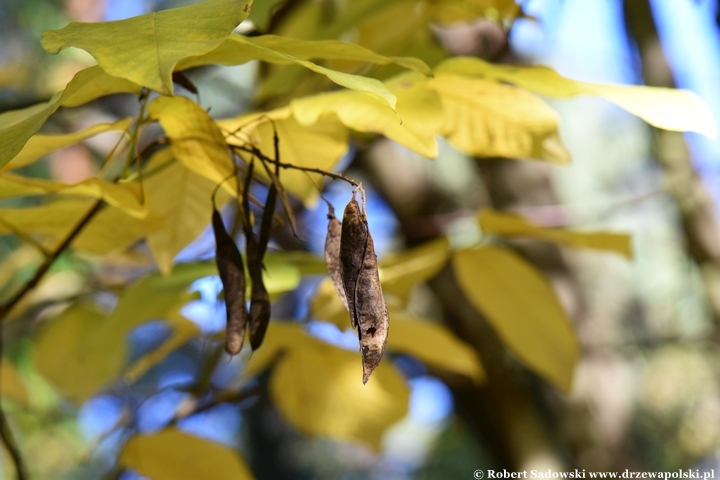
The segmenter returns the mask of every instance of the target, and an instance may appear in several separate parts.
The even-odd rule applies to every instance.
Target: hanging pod
[[[349,311],[348,303],[343,283],[342,266],[340,260],[340,253],[341,235],[342,223],[334,216],[334,209],[330,203],[328,203],[328,212],[327,217],[329,221],[325,244],[324,254],[330,277],[334,287],[345,307]],[[351,315],[351,323],[353,328],[356,328],[353,317]]]
[[[367,383],[369,376],[381,361],[387,341],[389,318],[381,287],[374,244],[368,228],[366,211],[361,212],[354,193],[344,212],[341,230],[340,251],[340,261],[342,272],[342,279],[352,324],[358,328],[363,368],[363,383]]]
[[[245,301],[245,277],[242,257],[234,241],[226,230],[221,215],[214,207],[212,217],[212,224],[216,245],[216,263],[223,286],[227,314],[225,348],[228,353],[232,355],[239,353],[242,347],[247,319],[247,313]]]

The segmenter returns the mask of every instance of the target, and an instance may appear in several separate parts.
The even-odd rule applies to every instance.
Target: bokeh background
[[[660,132],[603,99],[586,97],[549,102],[561,115],[561,135],[574,161],[565,166],[497,159],[477,162],[443,145],[439,159],[429,162],[383,139],[347,155],[341,166],[363,180],[370,193],[371,226],[379,255],[426,240],[444,230],[463,229],[466,218],[452,212],[474,210],[483,205],[515,210],[543,225],[628,232],[632,235],[634,256],[631,262],[612,254],[564,250],[541,244],[523,244],[527,255],[548,275],[575,324],[584,350],[570,395],[564,395],[528,374],[525,383],[539,416],[533,419],[545,433],[536,449],[514,468],[661,471],[689,468],[720,470],[720,334],[720,243],[717,208],[720,197],[720,143],[694,134]],[[674,86],[695,91],[720,120],[720,39],[718,2],[704,0],[527,0],[521,4],[528,18],[519,18],[507,32],[488,19],[435,29],[437,37],[446,51],[504,62],[549,65],[568,78],[596,82]],[[242,450],[258,478],[368,478],[401,479],[470,478],[474,470],[509,465],[489,422],[495,414],[479,396],[449,386],[411,358],[394,360],[409,380],[411,395],[408,416],[386,433],[380,454],[352,444],[302,436],[284,421],[266,398],[253,398],[240,404],[223,404],[178,422],[180,428]],[[77,409],[56,396],[32,371],[26,330],[10,326],[5,339],[33,387],[35,410],[12,409],[12,416],[21,429],[26,458],[44,478],[87,479],[111,476],[117,452],[128,431],[122,426],[130,414],[138,431],[149,432],[163,428],[188,395],[185,388],[210,355],[211,342],[193,342],[176,351],[132,388],[96,396]],[[40,32],[74,21],[113,20],[193,2],[137,0],[0,0],[0,112],[25,107],[49,98],[93,59],[74,48],[52,57],[40,48]],[[204,105],[217,117],[240,113],[253,105],[258,64],[208,69],[192,74]],[[111,148],[116,138],[109,133],[55,153],[28,173],[73,182],[97,172],[97,159]],[[53,117],[44,130],[61,132],[134,113],[137,103],[124,97]],[[0,294],[31,276],[36,254],[12,237],[0,237]],[[215,300],[222,286],[215,277],[194,284],[202,296],[182,312],[210,336],[223,328],[224,314]],[[322,205],[300,213],[303,248],[321,254],[325,235],[325,210]],[[47,300],[84,289],[84,261],[69,259],[60,265]],[[306,318],[308,301],[319,280],[308,280],[274,308],[288,318]],[[128,340],[137,359],[169,334],[160,321],[136,329]],[[317,322],[310,330],[320,337],[353,348],[354,334]],[[212,257],[214,242],[208,231],[180,255],[180,260]],[[218,384],[232,382],[239,365],[237,359],[220,366],[212,376]],[[339,208],[349,189],[332,182],[325,193]],[[122,265],[105,270],[105,279],[125,278]],[[119,479],[140,478],[132,472],[121,472]],[[6,205],[33,200],[3,200]]]

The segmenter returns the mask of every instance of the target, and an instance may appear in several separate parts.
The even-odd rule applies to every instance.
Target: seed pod
[[[374,244],[368,228],[365,212],[361,213],[354,195],[344,212],[341,235],[340,256],[344,288],[353,325],[357,325],[363,364],[363,383],[367,383],[369,376],[381,361],[387,341],[389,318],[380,283]]]
[[[239,353],[243,345],[245,327],[247,322],[247,312],[245,302],[245,282],[243,262],[242,257],[234,241],[225,229],[223,221],[218,211],[214,208],[212,216],[212,224],[216,245],[216,262],[221,280],[223,284],[227,315],[225,348],[228,353],[232,355]]]
[[[269,295],[263,281],[262,274],[262,258],[260,255],[260,246],[254,232],[247,236],[246,249],[248,268],[252,284],[249,326],[249,334],[251,347],[253,351],[260,347],[264,338],[270,319],[270,302]]]
[[[329,220],[324,253],[329,274],[335,289],[342,302],[345,307],[349,311],[347,299],[343,283],[342,270],[342,266],[340,260],[340,251],[342,224],[335,216],[333,207],[328,203],[329,210],[327,216]],[[353,328],[357,328],[352,317],[351,322]]]

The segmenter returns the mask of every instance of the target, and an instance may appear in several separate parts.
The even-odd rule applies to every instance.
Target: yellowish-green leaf
[[[3,383],[0,386],[0,394],[3,398],[12,400],[25,407],[29,407],[29,397],[27,389],[18,372],[13,364],[7,360],[3,360],[0,364],[0,375]]]
[[[75,107],[93,100],[102,96],[118,93],[139,93],[142,87],[123,79],[108,75],[96,65],[78,72],[64,90],[55,94],[50,101],[44,104],[39,104],[22,110],[7,112],[0,114],[0,168],[2,168],[21,151],[28,140],[60,106]]]
[[[208,226],[212,209],[211,196],[215,185],[212,181],[200,176],[174,160],[172,149],[164,149],[154,154],[148,163],[148,173],[144,181],[148,209],[165,220],[165,227],[147,235],[148,245],[162,273],[168,275],[172,269],[172,263],[175,256],[201,233]],[[221,206],[228,197],[219,192],[216,203]]]
[[[42,41],[43,48],[53,55],[68,47],[82,48],[91,54],[108,74],[125,79],[165,94],[173,94],[172,73],[177,63],[184,58],[203,54],[217,47],[249,13],[251,0],[209,0],[193,5],[147,14],[123,20],[98,23],[72,23],[59,30],[43,32]]]
[[[436,72],[450,73],[512,83],[518,86],[548,97],[564,98],[584,94],[599,96],[612,102],[656,127],[667,130],[698,132],[713,140],[717,133],[716,123],[707,105],[696,94],[685,90],[655,87],[599,84],[571,80],[561,76],[552,69],[545,67],[527,67],[491,64],[476,58],[456,57],[445,61],[436,68]]]
[[[574,368],[580,353],[578,341],[572,326],[549,283],[540,272],[518,256],[505,248],[491,246],[484,248],[458,251],[452,256],[453,267],[462,290],[474,306],[484,314],[510,350],[527,366],[566,392],[570,389]]]
[[[537,238],[579,248],[586,248],[615,251],[628,258],[632,258],[631,239],[628,234],[599,232],[593,233],[578,232],[557,228],[547,228],[536,225],[517,214],[509,212],[501,212],[485,209],[478,213],[478,220],[483,232],[507,236],[524,236]]]
[[[568,163],[569,156],[558,138],[558,114],[540,98],[522,89],[488,80],[469,78],[453,74],[440,73],[428,82],[440,95],[445,113],[441,132],[456,147],[467,154],[482,157],[534,158],[559,163]]]
[[[0,198],[31,195],[39,195],[51,193],[57,193],[82,196],[105,200],[108,204],[119,208],[134,217],[143,218],[148,214],[147,210],[141,202],[141,188],[139,183],[117,183],[109,182],[99,178],[90,178],[75,184],[66,184],[61,182],[27,177],[6,173],[0,177]]]
[[[311,125],[303,125],[291,116],[288,108],[269,112],[268,118],[273,118],[279,139],[280,162],[305,167],[316,168],[331,171],[348,149],[348,130],[333,116],[324,117]],[[254,142],[267,157],[274,159],[273,125],[266,119],[259,120],[260,114],[250,114],[234,119],[223,120],[217,123],[226,131],[233,131],[242,126],[247,125],[241,138],[251,134]],[[318,186],[322,185],[324,176],[290,169],[282,169],[280,177],[281,182],[288,192],[296,196],[307,203],[312,203],[319,195]],[[230,136],[227,141],[234,144],[248,143]],[[255,171],[264,178],[268,178],[263,168],[255,167]]]
[[[266,337],[266,344],[251,357],[246,373],[253,374],[264,369],[280,351],[285,350],[271,373],[270,393],[274,403],[286,419],[300,431],[309,435],[329,437],[341,441],[358,441],[378,450],[383,433],[391,425],[403,417],[407,411],[409,393],[405,382],[388,361],[381,362],[367,385],[362,385],[362,369],[359,353],[344,350],[307,335],[297,323],[271,322]]]
[[[36,207],[0,209],[0,216],[3,220],[0,224],[0,234],[11,234],[18,230],[32,236],[46,248],[52,250],[58,246],[72,230],[92,209],[96,201],[82,198],[65,198]],[[135,218],[116,208],[109,207],[101,210],[73,241],[72,246],[77,249],[103,253],[125,249],[149,233],[164,226],[162,220],[150,213],[146,218]]]
[[[457,374],[466,376],[478,383],[486,381],[485,373],[481,363],[475,351],[469,346],[454,335],[442,325],[426,320],[414,318],[406,314],[395,311],[391,313],[391,333],[388,337],[387,350],[391,352],[408,354],[416,357],[430,367]]]
[[[122,369],[125,359],[125,342],[123,337],[115,337],[111,339],[103,339],[101,335],[106,318],[103,313],[87,305],[76,303],[55,319],[48,321],[48,325],[44,326],[35,344],[34,355],[35,364],[39,372],[62,393],[76,403],[81,403],[112,382],[114,378]]]
[[[351,323],[350,317],[348,311],[339,297],[331,279],[328,277],[321,281],[316,290],[310,306],[313,317],[336,325],[340,330],[344,330],[350,327]]]
[[[438,23],[445,24],[450,24],[460,22],[473,22],[480,18],[484,18],[505,25],[510,25],[522,12],[519,4],[513,0],[450,0],[436,3],[433,17]]]
[[[447,263],[449,252],[449,243],[446,237],[441,237],[401,253],[384,257],[380,260],[380,275],[383,291],[396,295],[404,304],[415,286],[434,277]]]
[[[231,35],[218,48],[204,55],[188,59],[178,64],[178,70],[206,64],[236,65],[252,60],[260,60],[275,64],[297,64],[317,73],[322,74],[338,85],[361,92],[394,109],[396,102],[396,98],[378,79],[333,70],[284,52],[280,49],[286,48],[295,53],[299,53],[294,41],[280,37],[257,41],[253,38],[236,35]],[[309,58],[337,55],[337,42],[330,45],[321,43],[317,45],[317,55],[307,52],[303,55]],[[351,47],[347,47],[358,55],[362,47]],[[311,47],[311,41],[301,46],[306,49]],[[279,49],[268,47],[262,43],[273,44]],[[411,62],[414,66],[419,67],[418,62]],[[404,63],[411,63],[407,60],[398,59]],[[397,61],[388,58],[388,63]],[[371,58],[367,52],[366,57]]]
[[[342,91],[316,95],[293,100],[291,104],[295,118],[302,124],[307,125],[313,124],[326,114],[334,113],[344,125],[357,131],[379,133],[424,156],[434,158],[438,153],[437,137],[442,121],[442,108],[438,94],[428,87],[426,79],[416,74],[406,74],[394,79],[387,84],[398,97],[397,116],[393,111],[354,92]]]
[[[100,133],[115,130],[126,131],[132,122],[133,118],[125,118],[112,123],[103,123],[94,125],[84,130],[78,132],[67,134],[53,135],[37,134],[30,138],[19,153],[10,162],[0,169],[1,172],[26,166],[54,151],[77,143]]]
[[[235,170],[224,137],[210,116],[198,104],[184,97],[159,97],[152,102],[148,108],[148,115],[152,118],[158,120],[167,135],[171,140],[172,151],[176,159],[193,172],[217,184],[223,182],[223,187],[233,195],[237,195],[236,183],[231,181],[225,181]]]
[[[193,480],[202,479],[225,480],[250,480],[254,478],[248,467],[238,452],[223,445],[188,434],[173,428],[169,428],[153,434],[133,436],[123,447],[119,456],[119,463],[126,468],[131,468],[146,477],[156,480]]]

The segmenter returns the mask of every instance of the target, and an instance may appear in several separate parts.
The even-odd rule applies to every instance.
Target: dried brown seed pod
[[[373,240],[369,231],[365,212],[361,212],[354,193],[346,208],[343,217],[341,234],[340,257],[342,268],[342,279],[353,326],[357,326],[361,349],[363,368],[363,383],[367,382],[371,373],[381,361],[387,341],[389,318],[387,309],[382,292]]]
[[[234,241],[225,229],[223,221],[218,211],[213,208],[212,224],[216,245],[216,262],[221,280],[223,285],[227,314],[225,348],[228,353],[232,355],[239,353],[243,345],[245,327],[247,322],[247,311],[245,301],[245,277],[242,257]]]
[[[327,216],[329,220],[327,233],[326,237],[324,254],[330,277],[333,283],[334,287],[345,307],[349,311],[347,299],[343,283],[342,269],[342,265],[340,261],[340,251],[342,224],[335,216],[333,207],[328,203],[329,212]],[[354,320],[351,316],[351,325],[355,328]]]
[[[249,327],[249,334],[251,347],[253,351],[260,347],[266,333],[270,319],[270,299],[262,277],[263,266],[259,243],[253,232],[247,238],[246,249],[249,273],[252,282]]]

